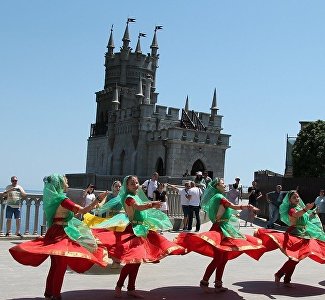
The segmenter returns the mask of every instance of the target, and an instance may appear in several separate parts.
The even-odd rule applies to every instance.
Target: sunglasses
[[[17,182],[19,180],[12,180],[12,182]]]

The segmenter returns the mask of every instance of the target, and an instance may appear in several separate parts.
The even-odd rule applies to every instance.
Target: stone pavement
[[[211,259],[195,253],[190,253],[184,256],[171,256],[164,259],[158,264],[143,264],[140,268],[137,283],[137,289],[142,292],[147,300],[163,300],[184,299],[188,300],[233,299],[261,300],[266,299],[291,299],[295,298],[312,300],[324,299],[325,289],[325,266],[308,259],[306,259],[299,263],[293,276],[294,288],[285,287],[281,285],[277,287],[273,281],[273,273],[286,261],[286,257],[278,250],[266,254],[257,262],[244,254],[227,264],[224,275],[224,286],[230,288],[228,292],[215,294],[204,294],[198,286],[204,271]],[[45,281],[49,266],[49,259],[37,268],[21,265],[14,261],[7,250],[22,240],[0,238],[0,300],[11,299],[19,300],[42,299]],[[106,268],[94,267],[85,274],[78,274],[68,271],[65,277],[62,292],[63,300],[102,300],[115,299],[113,293],[119,270],[112,270],[109,266]],[[253,227],[241,227],[242,232],[250,234],[259,226],[265,226],[265,221],[257,219]],[[174,238],[178,233],[168,233],[164,235],[170,239]],[[211,224],[207,223],[202,226],[201,231],[208,230]],[[122,299],[130,299],[125,293]]]

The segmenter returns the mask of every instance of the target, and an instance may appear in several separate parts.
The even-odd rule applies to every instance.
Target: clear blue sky
[[[223,115],[223,133],[231,135],[231,148],[226,151],[225,179],[227,183],[233,182],[235,176],[242,177],[242,184],[249,185],[256,170],[267,169],[280,173],[284,173],[286,135],[295,136],[299,131],[301,120],[308,121],[324,119],[325,71],[325,1],[266,1],[218,0],[186,1],[99,1],[69,0],[43,1],[39,0],[19,1],[0,1],[0,94],[1,108],[0,187],[7,186],[11,175],[17,175],[24,189],[42,189],[42,177],[52,172],[67,173],[85,173],[87,142],[91,123],[94,123],[96,110],[95,93],[104,87],[104,58],[110,27],[114,23],[114,40],[117,51],[121,45],[127,17],[134,17],[138,21],[130,26],[131,45],[134,50],[139,31],[147,33],[147,38],[142,39],[142,52],[149,52],[155,25],[164,25],[163,30],[158,32],[160,60],[157,75],[158,104],[180,108],[184,106],[186,94],[189,98],[190,110],[209,112],[214,88],[218,91],[219,114]]]

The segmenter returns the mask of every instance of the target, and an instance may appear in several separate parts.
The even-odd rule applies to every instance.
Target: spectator
[[[160,201],[161,203],[160,210],[164,212],[166,214],[168,214],[168,212],[167,195],[165,189],[165,184],[163,183],[159,183],[158,189],[154,191],[153,197],[153,201]]]
[[[278,220],[279,216],[279,208],[282,203],[283,199],[286,193],[282,191],[282,187],[281,185],[277,185],[275,191],[270,192],[266,194],[266,199],[269,204],[269,220],[268,220],[266,228],[269,228],[273,229],[274,227],[274,223]]]
[[[189,202],[191,198],[191,196],[189,192],[190,188],[191,188],[190,181],[186,181],[185,183],[185,187],[183,188],[179,188],[175,186],[168,183],[167,182],[167,186],[169,186],[174,190],[178,191],[180,196],[180,201],[182,206],[183,216],[183,231],[187,230],[188,226],[189,212]]]
[[[208,171],[204,171],[203,173],[203,177],[205,181],[206,186],[206,188],[211,181],[212,183],[212,178],[208,176]]]
[[[188,171],[188,169],[186,169],[185,173],[181,176],[186,177],[190,175]]]
[[[23,188],[19,185],[18,184],[18,179],[16,176],[12,176],[11,179],[11,184],[7,186],[3,194],[3,195],[6,199],[7,203],[6,210],[6,237],[10,236],[11,232],[11,222],[13,215],[16,221],[16,235],[22,238],[22,236],[20,232],[21,212],[20,207],[21,209],[21,199],[25,197],[26,197],[26,193]]]
[[[201,189],[202,193],[206,187],[206,183],[204,177],[203,179],[203,175],[201,171],[197,171],[199,172],[196,172],[196,176],[194,180],[195,186]]]
[[[85,190],[84,189],[83,196],[83,206],[87,206],[92,203],[95,199],[96,197],[94,193],[95,187],[93,184],[89,184]]]
[[[249,198],[249,204],[255,207],[258,207],[258,198],[259,200],[262,196],[262,194],[260,191],[257,187],[257,183],[258,182],[254,181],[252,182],[252,186],[248,188]],[[250,222],[250,225],[251,227],[256,216],[256,210],[254,210],[248,209],[248,212],[247,217],[245,222],[245,226],[247,226],[247,223]]]
[[[196,186],[195,182],[191,181],[190,183],[191,185],[191,189],[190,187],[189,193],[191,197],[189,201],[189,212],[188,231],[191,231],[192,229],[193,217],[193,213],[195,213],[196,223],[196,230],[194,231],[199,232],[201,223],[200,218],[200,203],[201,199],[202,191],[199,187]]]
[[[228,200],[232,203],[236,205],[240,204],[239,203],[239,197],[240,193],[238,188],[238,184],[237,183],[233,183],[228,193],[227,194]]]
[[[325,230],[325,202],[324,189],[321,189],[318,196],[315,201],[316,209],[317,212],[321,221],[323,228],[324,232]]]
[[[241,178],[237,177],[235,178],[235,182],[238,186],[238,188],[237,188],[239,192],[239,200],[242,200],[242,189],[243,191],[242,186],[242,184],[240,184],[240,179]]]
[[[159,174],[156,172],[155,171],[152,175],[151,179],[146,180],[142,185],[142,188],[147,196],[149,200],[153,200],[153,192],[158,188],[159,182],[158,183]]]

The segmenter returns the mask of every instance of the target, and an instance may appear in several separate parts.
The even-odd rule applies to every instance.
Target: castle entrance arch
[[[164,176],[166,175],[165,172],[163,161],[161,157],[160,156],[157,160],[155,170],[156,168],[156,170],[160,176]]]
[[[199,159],[195,161],[193,165],[191,170],[191,174],[192,176],[196,175],[196,172],[200,171],[204,171],[205,169],[205,167],[203,163],[200,159]]]

